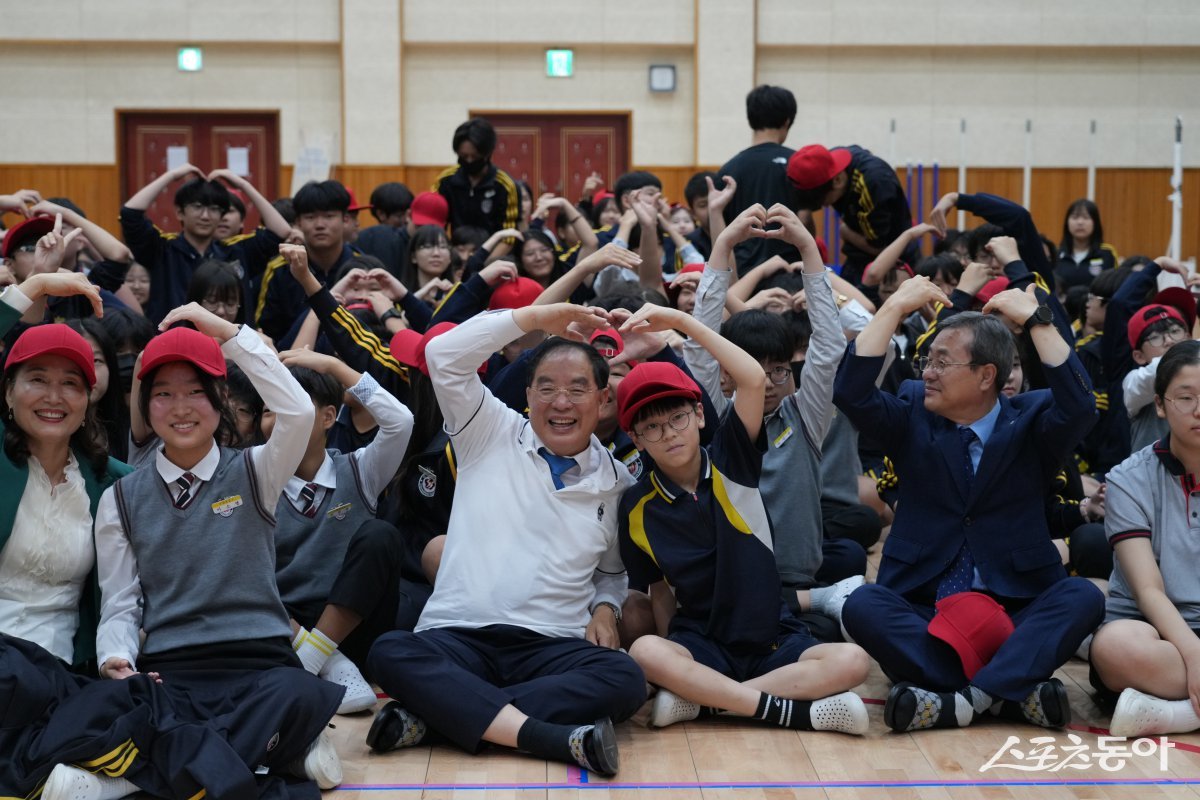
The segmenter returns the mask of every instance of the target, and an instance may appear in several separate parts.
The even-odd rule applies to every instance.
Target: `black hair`
[[[601,227],[600,219],[603,212],[611,205],[616,206],[617,210],[621,210],[616,196],[607,196],[598,201],[593,202],[590,220],[593,228],[597,229]]]
[[[1187,330],[1187,326],[1186,322],[1181,322],[1174,317],[1164,317],[1154,321],[1145,327],[1141,333],[1138,340],[1136,349],[1140,350],[1148,337],[1155,334],[1161,333],[1165,333],[1169,330],[1176,329],[1182,329]]]
[[[344,390],[339,382],[331,376],[303,366],[293,364],[288,366],[288,371],[318,408],[329,407],[340,408],[343,401]]]
[[[513,180],[518,189],[518,200],[521,194],[523,194],[530,198],[531,204],[533,204],[535,200],[534,194],[532,188],[529,183],[523,180]]]
[[[561,337],[552,337],[547,339],[535,348],[527,362],[526,379],[526,387],[532,386],[539,366],[544,359],[551,354],[564,348],[575,350],[584,354],[591,367],[596,387],[602,389],[608,386],[609,376],[609,366],[606,359],[599,354],[594,347],[589,344]]]
[[[272,207],[280,214],[289,225],[294,225],[296,221],[297,217],[293,201],[290,197],[284,197],[276,200],[271,203]]]
[[[994,316],[972,311],[965,311],[939,322],[939,336],[950,330],[961,328],[969,331],[972,337],[969,347],[970,360],[976,367],[990,365],[996,368],[995,391],[998,396],[1005,384],[1011,371],[1016,349],[1013,335],[1004,322]]]
[[[247,210],[245,205],[239,196],[231,192],[229,193],[230,205],[230,209],[237,210],[244,221],[247,215]]]
[[[1069,319],[1085,322],[1086,314],[1086,307],[1089,291],[1088,285],[1077,285],[1069,287],[1064,295],[1063,306]]]
[[[677,395],[657,399],[645,404],[636,411],[630,423],[631,428],[648,418],[653,416],[670,414],[684,408],[695,409],[700,402],[689,396]]]
[[[631,171],[620,176],[613,187],[613,193],[618,201],[618,208],[623,210],[622,199],[627,193],[634,192],[646,187],[652,186],[661,190],[662,186],[661,180],[652,173],[645,171]]]
[[[144,316],[122,306],[107,311],[100,321],[113,342],[116,350],[135,353],[140,353],[156,334],[155,325]]]
[[[637,294],[622,293],[602,296],[595,299],[591,305],[610,311],[620,308],[635,313],[647,303],[647,299],[643,296]]]
[[[346,310],[352,316],[365,328],[374,334],[381,342],[385,343],[389,342],[392,334],[386,327],[372,308],[355,307]]]
[[[474,249],[478,249],[478,247],[485,243],[489,235],[485,229],[477,226],[465,225],[456,225],[452,231],[450,242],[452,248],[462,245],[472,245]]]
[[[65,197],[54,197],[47,198],[47,202],[60,206],[69,210],[86,219],[88,217],[79,206],[69,199]]]
[[[264,402],[248,376],[240,367],[230,362],[227,366],[226,388],[230,404],[241,402],[248,406],[252,416],[251,435],[248,440],[239,441],[236,446],[247,447],[264,443],[261,428],[261,421],[265,406]]]
[[[823,207],[825,198],[833,188],[833,178],[818,186],[807,189],[801,189],[792,185],[795,195],[798,210],[818,211]]]
[[[1070,204],[1064,217],[1061,242],[1059,246],[1059,250],[1069,255],[1074,251],[1074,239],[1069,230],[1069,222],[1071,217],[1083,213],[1090,217],[1093,223],[1093,230],[1088,243],[1090,249],[1098,249],[1103,242],[1103,229],[1099,209],[1094,202],[1086,198],[1080,198]]]
[[[984,223],[971,230],[968,234],[967,245],[969,258],[977,261],[987,244],[994,238],[1006,235],[1004,229],[997,225],[990,223]]]
[[[769,360],[790,363],[795,351],[795,340],[790,326],[780,315],[759,309],[749,309],[734,314],[722,324],[721,335],[758,361]]]
[[[495,149],[497,138],[493,127],[489,121],[481,117],[475,117],[459,125],[454,133],[452,141],[452,148],[456,153],[463,142],[468,141],[474,146],[484,160],[490,159]]]
[[[295,212],[298,217],[310,213],[336,211],[344,214],[348,212],[351,202],[350,194],[340,182],[333,180],[327,180],[322,182],[310,181],[300,188],[292,199]]]
[[[798,348],[807,350],[812,332],[811,320],[807,311],[793,309],[784,312],[781,316],[788,325],[792,334],[794,343],[793,354]]]
[[[1128,277],[1132,274],[1132,270],[1124,266],[1111,269],[1104,270],[1094,278],[1090,285],[1089,292],[1105,300],[1110,300]]]
[[[1180,370],[1187,366],[1200,365],[1200,341],[1188,339],[1171,346],[1161,358],[1155,376],[1154,390],[1156,396],[1161,399]]]
[[[218,302],[236,302],[238,307],[234,322],[239,324],[245,320],[245,304],[243,294],[242,266],[237,262],[229,262],[211,258],[201,261],[193,273],[188,285],[186,298],[188,302],[202,303],[210,298],[214,298]]]
[[[217,206],[224,212],[229,211],[231,195],[225,185],[218,181],[211,181],[197,177],[183,184],[176,192],[174,198],[174,205],[180,209],[192,203],[199,203],[205,206]]]
[[[1135,254],[1127,257],[1120,263],[1120,268],[1124,269],[1127,268],[1131,271],[1137,271],[1138,267],[1144,268],[1155,263],[1149,256]]]
[[[701,171],[691,176],[685,185],[684,190],[685,202],[690,209],[698,199],[707,198],[708,190],[707,179],[712,179],[715,185],[720,185],[718,173],[711,171]]]
[[[105,474],[109,457],[106,432],[98,416],[96,406],[89,402],[84,413],[84,424],[70,436],[69,445],[92,469],[97,478]],[[3,434],[3,450],[9,460],[19,466],[25,466],[31,454],[28,434],[12,419],[8,419],[10,412],[7,397],[10,389],[26,365],[22,363],[13,368],[5,370],[0,388],[0,416],[6,419]]]
[[[380,221],[387,216],[408,211],[412,204],[414,199],[412,192],[405,184],[398,182],[386,182],[376,187],[372,192],[369,199],[372,215]]]
[[[926,257],[920,260],[916,266],[915,273],[934,280],[940,275],[945,280],[953,280],[956,284],[961,278],[964,268],[960,260],[951,252],[944,252],[939,254]]]
[[[767,129],[788,127],[794,122],[797,112],[797,102],[792,92],[786,88],[763,84],[750,91],[746,97],[746,110],[748,123],[752,129],[757,131]]]
[[[962,242],[965,247],[967,233],[958,229],[948,228],[945,235],[939,238],[935,237],[933,247],[932,254],[937,255],[949,252],[952,253],[957,245]]]
[[[792,295],[804,288],[804,280],[801,273],[784,270],[780,270],[759,283],[754,294],[772,288],[780,288]]]
[[[235,417],[226,400],[226,381],[208,374],[191,363],[184,360],[179,362],[168,362],[159,365],[150,371],[141,379],[139,395],[136,399],[140,411],[147,427],[151,427],[150,404],[154,380],[158,372],[165,366],[172,363],[183,363],[192,369],[205,395],[213,409],[220,415],[214,437],[218,444],[224,446],[234,446],[240,441]]]
[[[127,460],[129,425],[118,368],[119,361],[113,340],[100,320],[93,316],[83,318],[68,320],[66,324],[86,339],[93,340],[109,370],[109,380],[105,394],[93,402],[98,420],[106,434],[108,455],[122,461]]]

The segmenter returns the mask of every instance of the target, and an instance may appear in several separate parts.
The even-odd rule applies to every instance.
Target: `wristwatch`
[[[592,610],[593,615],[600,606],[605,606],[611,609],[614,615],[615,622],[619,624],[621,620],[622,616],[620,608],[613,603],[606,601],[602,601],[597,603],[596,603]]]
[[[1053,320],[1053,314],[1048,305],[1040,304],[1025,322],[1023,326],[1026,333],[1029,333],[1033,327],[1052,324]]]
[[[380,322],[385,323],[390,319],[402,320],[402,315],[393,307],[385,311],[380,317]]]

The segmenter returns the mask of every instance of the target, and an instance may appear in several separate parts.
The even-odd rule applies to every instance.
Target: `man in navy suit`
[[[1072,348],[1062,338],[1034,287],[997,293],[981,313],[961,312],[942,325],[917,381],[906,381],[895,396],[880,391],[875,384],[896,325],[925,303],[950,301],[925,277],[905,281],[857,338],[838,369],[833,400],[859,430],[876,438],[896,466],[900,491],[895,520],[885,544],[877,581],[851,593],[843,609],[844,630],[876,659],[895,684],[886,702],[885,721],[895,731],[964,726],[986,711],[1052,728],[1070,722],[1070,707],[1063,684],[1051,677],[1104,617],[1102,592],[1083,578],[1068,578],[1051,541],[1044,512],[1045,488],[1096,419],[1092,387]],[[1023,328],[1031,338],[1051,387],[1008,398],[1000,394],[1014,360],[1013,329]]]

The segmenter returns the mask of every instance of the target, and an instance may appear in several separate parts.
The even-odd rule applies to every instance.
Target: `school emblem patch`
[[[352,507],[352,503],[342,503],[329,510],[327,513],[327,517],[341,521],[345,519],[349,511]]]
[[[435,497],[437,488],[437,476],[434,471],[426,467],[418,465],[419,470],[421,474],[418,480],[418,490],[421,495],[427,498],[431,498]]]
[[[639,451],[634,450],[624,458],[623,461],[632,477],[639,479],[643,473],[643,464]]]
[[[227,517],[231,516],[235,509],[243,506],[243,501],[240,495],[234,495],[219,500],[211,504],[213,513],[223,517]]]

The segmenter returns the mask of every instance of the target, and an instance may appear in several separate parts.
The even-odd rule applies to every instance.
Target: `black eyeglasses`
[[[639,437],[650,443],[659,442],[665,434],[667,425],[677,431],[683,431],[689,428],[691,417],[694,413],[694,408],[673,413],[668,419],[666,423],[646,423],[638,433]]]
[[[778,385],[784,384],[792,374],[792,369],[784,366],[777,366],[768,370],[764,370],[767,377],[773,384]]]

